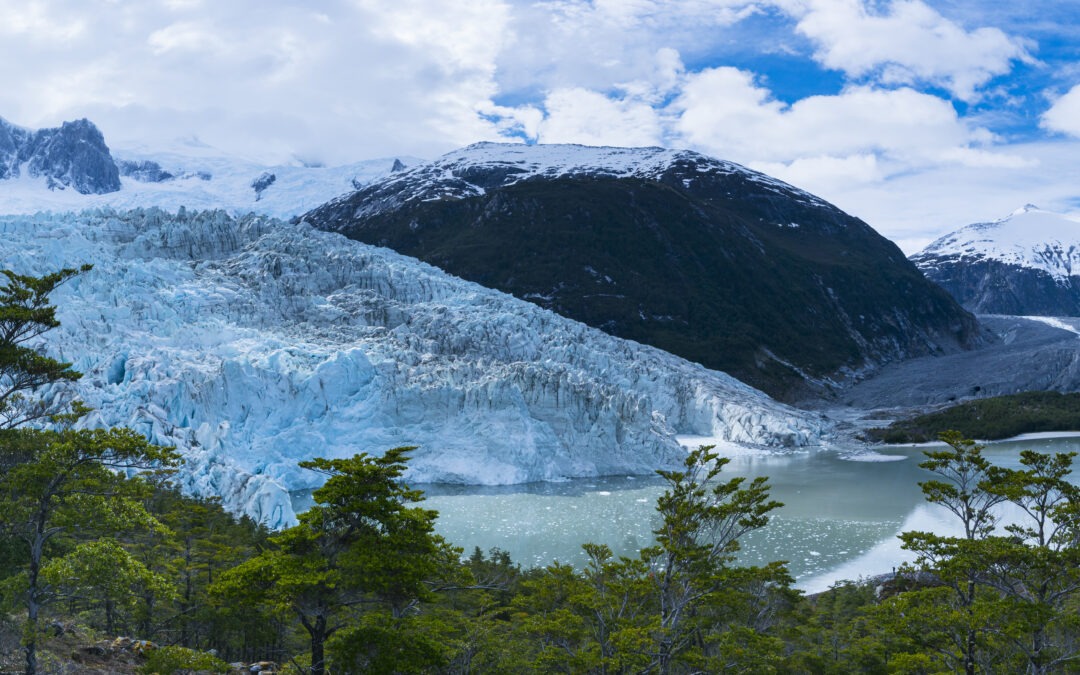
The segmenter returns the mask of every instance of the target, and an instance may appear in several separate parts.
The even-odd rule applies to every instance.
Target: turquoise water
[[[924,503],[918,483],[930,476],[917,466],[923,459],[924,447],[900,446],[865,452],[825,449],[782,455],[751,454],[732,457],[721,476],[768,477],[772,498],[783,503],[766,527],[744,538],[740,559],[747,565],[786,559],[799,587],[811,592],[825,589],[833,582],[888,572],[908,557],[896,538],[900,532],[914,529],[950,533],[953,524],[943,510]],[[428,495],[423,505],[439,512],[436,531],[469,554],[474,547],[503,549],[524,567],[547,565],[555,561],[581,566],[586,561],[580,545],[590,542],[606,544],[618,555],[632,556],[653,542],[652,532],[657,526],[654,504],[665,488],[660,477],[618,477],[498,487],[415,485]],[[987,444],[984,454],[996,464],[1017,469],[1019,452],[1025,448],[1046,452],[1080,452],[1080,437],[1028,439]],[[310,494],[296,494],[294,504],[299,510],[310,505]]]
[[[919,529],[947,532],[952,525],[946,515],[924,503],[918,483],[930,476],[918,467],[924,448],[904,446],[859,455],[827,449],[781,456],[750,455],[732,458],[722,476],[769,477],[772,498],[784,503],[765,528],[744,538],[741,560],[749,565],[785,559],[799,586],[809,591],[821,590],[839,579],[851,579],[887,572],[906,557],[895,537],[901,531]],[[494,546],[507,551],[524,566],[548,565],[555,560],[580,566],[585,560],[580,544],[588,542],[608,544],[617,555],[635,556],[641,548],[652,543],[652,531],[656,526],[655,501],[665,488],[660,478],[625,477],[499,487],[474,487],[419,485],[428,496],[424,506],[439,511],[438,532],[470,553],[475,545],[486,551]],[[1018,467],[1018,451],[1029,448],[1045,452],[1080,451],[1080,437],[999,442],[987,445],[985,455],[999,465]]]

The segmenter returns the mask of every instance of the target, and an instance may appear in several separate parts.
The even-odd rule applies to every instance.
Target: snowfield
[[[161,444],[177,445],[186,459],[177,479],[190,493],[222,496],[226,507],[277,528],[295,522],[288,492],[318,486],[321,476],[297,468],[296,461],[317,456],[340,457],[416,444],[408,481],[501,484],[604,475],[642,474],[677,465],[685,455],[678,436],[704,437],[763,451],[818,445],[832,430],[820,416],[784,406],[732,378],[649,347],[614,338],[514,298],[456,278],[408,257],[298,225],[252,215],[234,217],[225,211],[99,210],[75,214],[0,216],[0,257],[5,268],[36,275],[89,262],[96,268],[53,294],[62,326],[46,335],[46,348],[85,373],[77,392],[94,410],[85,425],[128,425]]]
[[[374,159],[336,167],[317,167],[297,165],[266,166],[239,158],[222,156],[219,150],[193,142],[166,151],[137,148],[113,150],[112,154],[118,163],[152,161],[174,177],[160,182],[141,181],[131,177],[121,177],[121,189],[117,192],[83,195],[72,189],[48,189],[45,178],[32,178],[26,170],[21,171],[19,177],[0,181],[0,214],[31,214],[43,211],[65,212],[99,208],[133,209],[157,207],[173,211],[183,207],[190,209],[224,209],[235,215],[251,213],[287,218],[299,215],[345,193],[353,191],[358,184],[365,184],[391,173],[395,158]],[[273,174],[274,182],[258,195],[252,184],[263,174]],[[414,158],[402,158],[403,167],[421,161]]]
[[[911,258],[925,268],[951,261],[971,263],[983,260],[992,260],[1011,265],[1044,271],[1060,283],[1066,283],[1069,276],[1080,276],[1080,221],[1069,216],[1044,210],[1029,204],[1017,210],[1007,217],[994,222],[972,224],[939,239]]]

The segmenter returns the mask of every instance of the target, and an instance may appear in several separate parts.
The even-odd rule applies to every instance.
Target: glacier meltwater
[[[34,275],[91,262],[95,267],[54,292],[61,327],[47,334],[41,347],[85,373],[75,393],[96,410],[82,422],[87,425],[129,425],[157,443],[177,446],[186,460],[176,479],[189,493],[221,496],[226,507],[277,528],[295,522],[288,491],[314,488],[321,476],[297,468],[297,461],[315,456],[340,457],[405,445],[415,446],[407,481],[494,485],[606,475],[643,474],[678,464],[685,455],[676,435],[708,436],[722,443],[779,449],[817,445],[830,428],[821,417],[784,406],[730,377],[633,342],[617,339],[509,296],[460,280],[416,260],[307,227],[258,216],[234,217],[222,211],[172,213],[153,209],[0,217],[0,258],[3,268]]]

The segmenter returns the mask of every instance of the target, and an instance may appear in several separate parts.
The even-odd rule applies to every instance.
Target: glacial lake
[[[918,467],[927,446],[892,446],[867,450],[817,449],[787,454],[741,453],[733,456],[720,476],[769,477],[772,498],[785,504],[772,512],[769,524],[741,540],[740,562],[750,565],[785,559],[798,587],[808,592],[822,591],[837,581],[886,573],[911,556],[900,548],[897,534],[911,529],[954,534],[954,523],[943,509],[925,504],[918,483],[932,476]],[[565,482],[493,487],[416,484],[428,497],[421,505],[439,512],[435,530],[468,554],[477,546],[486,552],[495,547],[507,551],[522,567],[544,566],[556,561],[580,567],[587,561],[580,546],[588,542],[607,544],[615,554],[633,557],[645,546],[651,545],[658,521],[654,504],[666,487],[660,477],[638,476],[570,480]],[[1018,469],[1020,450],[1032,449],[1044,452],[1080,452],[1080,436],[1030,437],[986,444],[984,455],[998,465]],[[300,509],[310,505],[310,494],[297,494],[293,504]],[[1080,479],[1080,461],[1073,479]]]

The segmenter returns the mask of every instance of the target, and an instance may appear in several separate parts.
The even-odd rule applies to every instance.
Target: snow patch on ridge
[[[667,149],[658,147],[609,147],[569,144],[531,145],[508,143],[481,142],[446,154],[432,162],[415,166],[372,183],[371,187],[382,197],[353,214],[356,219],[410,201],[431,201],[482,196],[492,188],[509,186],[523,181],[571,177],[659,179],[673,170],[679,170],[681,184],[688,190],[697,177],[737,174],[771,191],[786,194],[807,203],[828,206],[822,199],[779,180],[735,163],[716,159],[692,151]]]
[[[700,436],[755,449],[817,445],[830,428],[822,418],[780,404],[732,378],[649,347],[614,338],[515,298],[463,281],[410,258],[307,227],[254,216],[234,218],[222,211],[172,214],[152,209],[0,217],[0,252],[6,268],[33,275],[92,261],[96,269],[65,284],[55,295],[61,327],[46,336],[47,349],[85,373],[77,392],[94,409],[88,425],[128,425],[162,444],[176,445],[187,460],[177,479],[191,493],[222,496],[225,506],[276,527],[295,522],[288,491],[317,487],[320,476],[296,468],[297,461],[315,456],[338,457],[416,444],[408,481],[502,484],[606,475],[647,474],[661,467],[677,467],[685,456],[676,435]]]

